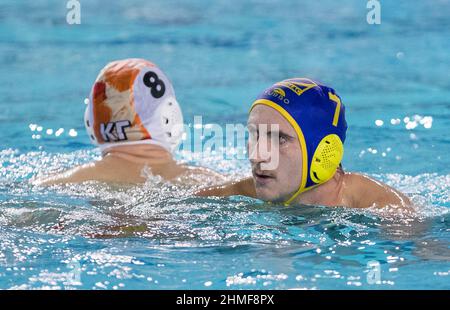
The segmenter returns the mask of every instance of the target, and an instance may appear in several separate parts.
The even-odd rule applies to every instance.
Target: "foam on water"
[[[299,207],[287,208],[244,197],[218,198],[205,198],[193,197],[192,193],[200,185],[190,186],[165,182],[151,175],[145,184],[127,187],[90,182],[76,185],[61,185],[45,188],[34,186],[28,181],[30,175],[54,171],[99,158],[97,151],[78,151],[71,154],[49,154],[45,152],[30,152],[25,154],[9,149],[1,152],[0,223],[1,244],[0,273],[6,281],[0,281],[1,288],[91,288],[95,289],[144,288],[161,288],[204,287],[205,282],[213,282],[207,287],[218,288],[309,288],[366,287],[367,260],[379,261],[386,270],[386,278],[378,287],[409,287],[407,270],[426,262],[436,262],[433,286],[447,287],[446,276],[449,258],[448,235],[449,175],[423,174],[415,177],[396,174],[374,176],[409,194],[418,208],[414,214],[401,213],[396,210],[357,210],[317,207]],[[238,160],[223,162],[218,165],[241,167],[228,175],[230,179],[242,177],[249,163]],[[217,161],[217,157],[204,155],[205,163]],[[73,280],[74,272],[69,268],[75,268],[82,280]]]

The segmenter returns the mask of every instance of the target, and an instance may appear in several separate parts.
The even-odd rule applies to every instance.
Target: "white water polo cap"
[[[181,109],[176,99],[172,84],[163,72],[154,64],[143,59],[126,59],[109,63],[100,72],[92,88],[85,113],[85,124],[89,137],[94,144],[99,146],[102,151],[112,146],[147,143],[160,145],[170,152],[175,150],[181,139],[183,132],[183,118]]]

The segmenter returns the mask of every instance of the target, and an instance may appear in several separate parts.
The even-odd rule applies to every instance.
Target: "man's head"
[[[99,74],[92,88],[85,114],[85,125],[92,142],[97,145],[103,150],[114,146],[147,143],[160,145],[169,151],[174,150],[181,138],[183,119],[181,110],[177,102],[172,84],[166,76],[155,64],[143,59],[132,58],[112,62],[106,65]]]
[[[256,99],[251,108],[248,122],[250,135],[249,144],[250,159],[258,197],[265,200],[291,202],[301,193],[326,182],[334,175],[343,155],[343,143],[345,139],[347,125],[345,119],[345,109],[334,90],[309,79],[297,78],[278,82],[267,89]],[[261,142],[264,137],[269,141],[270,152],[265,152]],[[261,168],[274,159],[278,161],[277,165],[268,169]],[[272,127],[279,128],[272,131]]]

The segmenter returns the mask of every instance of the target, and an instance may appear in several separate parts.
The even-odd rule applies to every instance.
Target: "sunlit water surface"
[[[449,210],[450,182],[449,136],[450,120],[449,20],[450,2],[443,0],[406,3],[383,2],[382,25],[372,27],[366,23],[365,1],[333,1],[305,2],[300,8],[295,0],[274,6],[262,1],[188,1],[126,1],[107,5],[102,1],[82,2],[82,25],[67,26],[64,0],[45,3],[31,1],[3,1],[0,5],[0,107],[0,289],[209,289],[334,289],[387,289],[450,288]],[[245,123],[249,106],[257,93],[275,81],[295,76],[308,76],[329,83],[337,90],[347,108],[348,131],[344,163],[346,170],[366,173],[406,193],[416,204],[416,214],[404,214],[394,210],[354,210],[319,207],[284,207],[242,197],[220,198],[193,198],[194,187],[165,183],[151,176],[144,185],[126,187],[96,183],[38,188],[28,182],[36,175],[44,175],[97,159],[101,154],[90,145],[83,126],[84,100],[98,72],[108,61],[128,57],[148,58],[159,64],[172,80],[187,122],[192,124],[193,116],[201,113],[204,123]],[[201,154],[177,153],[178,160],[207,166],[227,175],[230,180],[250,174],[248,161],[205,152]]]

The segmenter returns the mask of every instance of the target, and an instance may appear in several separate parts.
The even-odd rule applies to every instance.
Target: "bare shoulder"
[[[195,195],[200,196],[228,196],[239,195],[251,197],[256,197],[255,185],[252,177],[248,177],[240,180],[230,182],[223,184],[202,189],[195,193]]]
[[[408,197],[399,191],[375,179],[365,175],[357,173],[346,173],[346,187],[347,195],[352,203],[352,207],[359,208],[364,208],[376,206],[380,208],[388,206],[394,206],[403,208],[407,208],[411,207],[411,202]]]
[[[92,179],[96,175],[98,171],[98,166],[94,163],[90,163],[75,167],[64,172],[34,180],[33,183],[34,185],[43,186],[48,186],[58,184],[74,183],[78,183]]]

